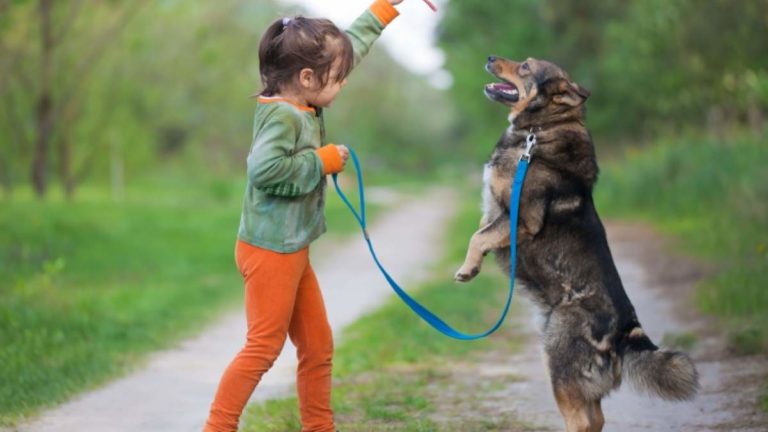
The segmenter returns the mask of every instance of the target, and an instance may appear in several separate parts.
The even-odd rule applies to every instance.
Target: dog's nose
[[[488,62],[491,63],[492,63],[496,61],[496,57],[492,55],[488,57]]]

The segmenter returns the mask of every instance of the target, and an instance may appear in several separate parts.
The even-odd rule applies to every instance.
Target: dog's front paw
[[[479,266],[471,267],[464,265],[455,273],[454,280],[458,282],[466,282],[474,278],[479,272],[480,270]]]

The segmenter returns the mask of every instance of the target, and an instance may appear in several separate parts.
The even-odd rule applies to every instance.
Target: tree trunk
[[[41,54],[40,89],[36,109],[37,138],[32,169],[32,180],[34,189],[38,197],[42,198],[46,194],[48,182],[48,170],[49,148],[54,125],[52,96],[51,90],[53,40],[52,36],[51,17],[52,0],[40,0],[39,6],[42,47]]]
[[[725,130],[726,126],[725,113],[722,107],[717,105],[712,105],[707,112],[707,128],[709,132],[709,136],[718,141],[718,144],[722,144],[725,140]]]
[[[69,142],[66,136],[61,136],[58,140],[58,151],[59,177],[67,200],[71,200],[74,196],[76,184],[71,171],[71,151]]]
[[[110,149],[110,167],[111,187],[112,197],[114,201],[122,202],[124,198],[125,187],[124,166],[122,147],[116,139],[111,135],[109,139]]]
[[[748,117],[749,125],[755,137],[762,137],[765,129],[765,121],[764,114],[761,107],[759,102],[756,97],[751,97],[749,102],[748,109]]]
[[[12,196],[13,186],[10,169],[10,149],[7,155],[0,154],[0,158],[3,158],[0,161],[0,185],[2,188],[4,197],[9,198]]]

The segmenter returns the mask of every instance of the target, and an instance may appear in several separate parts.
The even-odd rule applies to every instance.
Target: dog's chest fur
[[[524,152],[523,146],[513,146],[513,137],[514,127],[510,125],[489,160],[484,167],[483,178],[482,207],[484,220],[492,220],[499,216],[501,212],[508,212],[511,189],[513,178],[512,174],[516,171],[518,161]]]

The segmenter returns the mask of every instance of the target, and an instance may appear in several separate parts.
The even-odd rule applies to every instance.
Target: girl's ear
[[[314,70],[307,68],[303,68],[299,73],[299,83],[303,89],[314,89]]]

